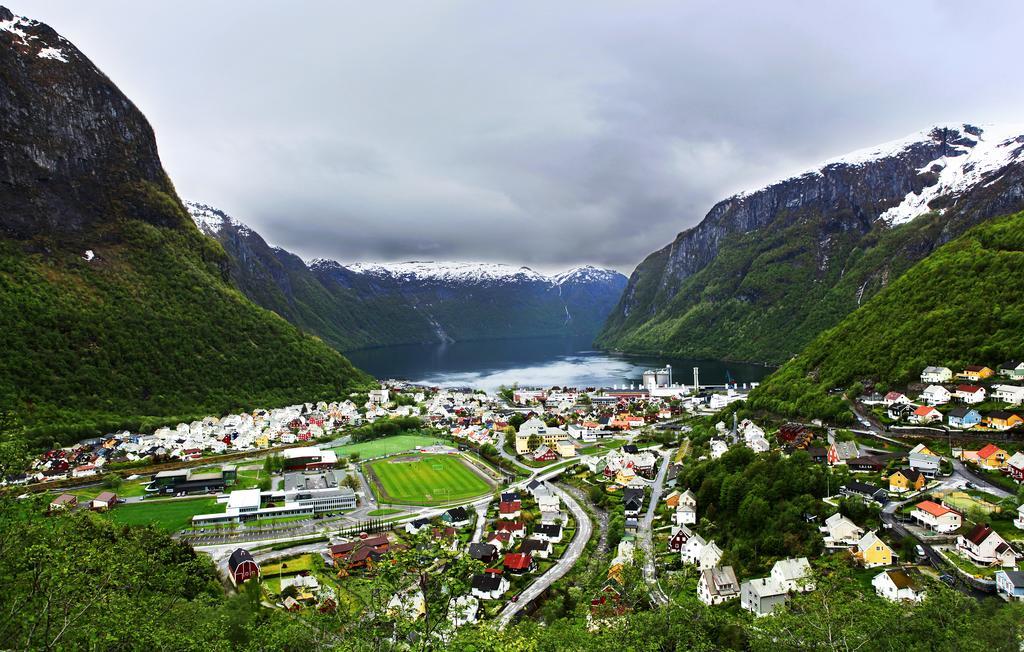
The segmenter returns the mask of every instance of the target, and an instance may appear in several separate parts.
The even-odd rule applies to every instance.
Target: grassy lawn
[[[314,570],[314,561],[313,554],[310,553],[287,559],[275,564],[269,564],[261,567],[261,573],[267,577],[275,577],[279,575],[293,575],[305,571],[310,571]]]
[[[482,478],[464,464],[460,457],[447,455],[417,455],[407,461],[394,459],[379,460],[365,465],[371,476],[376,476],[385,494],[378,496],[380,502],[401,504],[429,505],[471,498],[490,492],[491,488]]]
[[[957,552],[946,550],[944,553],[945,557],[960,569],[973,576],[991,579],[1000,568],[995,567],[982,567],[978,566]]]
[[[396,435],[371,441],[342,446],[333,449],[339,457],[348,457],[354,454],[358,454],[360,458],[367,459],[390,455],[414,450],[419,446],[428,446],[439,443],[450,443],[436,438],[419,435]]]
[[[124,481],[121,486],[115,489],[108,489],[99,485],[67,490],[66,493],[70,493],[78,497],[81,501],[93,499],[101,493],[105,491],[112,491],[117,494],[119,498],[136,497],[146,494],[145,487],[149,483],[149,479],[143,482],[135,481]],[[54,494],[64,493],[66,491],[61,491]]]
[[[259,481],[262,476],[262,469],[258,469],[254,470],[241,470],[237,471],[237,479],[235,485],[231,489],[239,489],[254,488],[258,487]]]
[[[367,516],[373,517],[380,516],[385,516],[393,514],[402,512],[404,510],[398,509],[387,508],[381,509],[373,510],[367,513]]]
[[[202,497],[204,498],[184,499],[149,500],[119,506],[109,512],[110,517],[116,522],[127,525],[153,525],[157,528],[172,532],[190,527],[192,517],[198,514],[216,512],[218,507],[215,497]]]
[[[597,443],[581,448],[579,452],[582,455],[586,455],[598,452],[605,452],[620,447],[624,444],[625,440],[617,439],[613,439],[598,443]]]

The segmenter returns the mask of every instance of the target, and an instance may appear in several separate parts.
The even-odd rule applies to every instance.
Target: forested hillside
[[[859,383],[902,383],[916,378],[926,365],[939,365],[958,368],[968,364],[987,364],[993,367],[1008,359],[1020,358],[1024,347],[1024,295],[1021,291],[1021,281],[1024,277],[1024,212],[985,222],[942,247],[916,265],[832,329],[826,331],[796,357],[784,365],[751,394],[749,405],[782,414],[812,417],[848,417],[840,398],[827,396],[828,389]]]

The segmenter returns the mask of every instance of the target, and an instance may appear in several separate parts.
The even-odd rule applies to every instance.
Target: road
[[[644,562],[643,573],[650,590],[651,597],[658,604],[664,605],[668,603],[668,598],[658,583],[653,542],[653,521],[661,496],[670,459],[670,451],[661,451],[662,462],[653,484],[648,509],[639,525],[640,537],[639,544],[644,553]]]
[[[505,607],[499,614],[496,621],[499,628],[505,628],[518,612],[549,588],[552,584],[571,570],[582,554],[592,534],[592,525],[587,514],[575,499],[562,489],[553,484],[547,486],[559,497],[575,517],[577,525],[576,534],[562,558],[550,569],[524,590],[516,602],[508,602]]]

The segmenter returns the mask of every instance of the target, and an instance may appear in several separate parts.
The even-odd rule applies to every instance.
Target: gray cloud
[[[11,10],[46,21],[77,44],[139,105],[154,125],[164,162],[182,196],[217,205],[261,232],[269,241],[307,257],[324,256],[344,261],[434,258],[497,260],[549,270],[589,262],[630,271],[639,260],[700,219],[715,201],[813,165],[820,160],[946,121],[1019,122],[1024,90],[1018,82],[1020,4],[989,5],[966,20],[961,8],[938,2],[774,3],[582,2],[475,2],[379,3],[171,2],[17,0]]]

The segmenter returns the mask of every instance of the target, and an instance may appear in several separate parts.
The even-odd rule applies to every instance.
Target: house
[[[886,410],[887,416],[891,419],[897,421],[907,420],[916,407],[908,403],[893,403],[888,406]]]
[[[493,544],[478,542],[474,542],[469,544],[468,553],[471,558],[489,565],[494,563],[498,557],[498,549]]]
[[[858,542],[854,554],[855,558],[867,568],[891,565],[895,556],[892,550],[885,542],[880,539],[874,531],[868,531]]]
[[[499,518],[504,519],[518,519],[521,515],[521,501],[515,501],[513,502],[503,502],[499,503]]]
[[[791,445],[795,447],[803,447],[809,442],[813,435],[806,427],[798,423],[787,423],[779,428],[778,437],[780,443]]]
[[[78,500],[76,495],[65,493],[52,500],[49,507],[50,512],[55,511],[69,509],[77,506]]]
[[[1000,535],[987,524],[980,523],[967,534],[959,536],[957,540],[957,550],[976,563],[983,566],[996,565],[1011,567],[1016,564],[1017,553]]]
[[[828,451],[823,447],[809,446],[804,449],[814,463],[822,464],[826,463],[828,455]]]
[[[118,502],[118,498],[117,494],[109,491],[104,491],[91,501],[90,506],[91,509],[97,511],[105,511],[111,509],[116,506]]]
[[[902,493],[910,491],[919,491],[925,486],[926,482],[925,476],[921,472],[910,469],[901,469],[891,473],[888,479],[890,492],[898,493]]]
[[[789,591],[810,591],[815,589],[814,585],[810,580],[812,572],[809,562],[806,557],[799,558],[787,558],[775,562],[769,576]]]
[[[520,494],[516,491],[509,491],[505,492],[502,492],[500,496],[500,502],[510,502],[517,501],[521,500]]]
[[[406,523],[404,528],[407,533],[416,535],[425,528],[430,525],[430,518],[418,518]]]
[[[824,536],[824,543],[827,548],[847,548],[857,543],[865,531],[846,517],[837,512],[826,519],[823,525],[818,529]]]
[[[562,515],[560,511],[541,511],[540,520],[541,524],[552,524],[559,523],[562,519]]]
[[[557,459],[557,453],[546,445],[542,445],[536,449],[533,454],[533,460],[540,462],[553,461]]]
[[[697,523],[697,514],[695,506],[686,504],[680,504],[674,513],[673,518],[673,523],[677,525],[689,525]]]
[[[1013,361],[1009,361],[1000,366],[998,375],[1016,380],[1024,380],[1024,362]]]
[[[927,476],[931,477],[939,472],[941,461],[941,457],[937,455],[929,449],[923,444],[918,444],[908,452],[908,464],[911,469],[918,471]]]
[[[1024,530],[1024,505],[1018,506],[1018,514],[1014,522],[1016,528]]]
[[[498,533],[507,533],[510,539],[524,536],[525,532],[525,527],[523,521],[511,521],[505,520],[498,523],[497,527]]]
[[[479,609],[479,602],[477,598],[471,595],[464,595],[456,598],[449,612],[449,618],[453,627],[458,628],[468,624],[476,623],[478,619]]]
[[[563,532],[562,526],[557,524],[542,524],[535,527],[531,537],[537,539],[551,542],[552,543],[558,543],[562,540]]]
[[[900,404],[909,405],[911,402],[907,396],[897,391],[890,391],[884,396],[883,400],[886,406],[890,406],[894,404]]]
[[[1018,405],[1024,403],[1024,386],[1014,385],[997,384],[992,386],[992,398],[1009,404]]]
[[[537,503],[538,509],[542,512],[560,512],[560,499],[557,495],[552,493],[553,494],[544,495],[537,497]]]
[[[1018,482],[1024,482],[1024,452],[1019,451],[1007,460],[1006,469],[1009,475]]]
[[[228,563],[229,576],[233,584],[237,586],[249,579],[260,577],[260,570],[259,566],[249,551],[242,548],[238,548],[232,552],[229,558]]]
[[[709,542],[705,542],[703,538],[695,534],[688,539],[681,550],[681,560],[685,563],[697,566],[698,569],[702,570],[715,567],[721,561],[722,551],[713,540]]]
[[[712,459],[718,459],[728,451],[729,445],[723,440],[717,439],[713,439],[709,442],[710,446],[710,455]]]
[[[993,444],[989,444],[977,451],[977,463],[983,467],[993,469],[1004,469],[1010,456],[1006,451]]]
[[[487,600],[494,600],[499,599],[509,589],[509,581],[499,572],[487,572],[474,575],[471,581],[471,594],[477,598]]]
[[[930,385],[919,395],[919,400],[926,403],[931,406],[942,405],[950,402],[952,395],[946,388],[941,385]]]
[[[893,602],[921,602],[924,597],[923,584],[920,579],[920,573],[915,569],[890,569],[880,573],[871,580],[877,595]]]
[[[705,604],[710,606],[720,604],[740,596],[740,587],[732,566],[716,567],[702,570],[698,585],[698,598]]]
[[[986,397],[986,388],[975,385],[958,385],[954,393],[954,397],[966,404],[975,404],[983,402]]]
[[[696,496],[691,489],[688,488],[686,491],[679,495],[678,504],[683,505],[688,505],[696,508],[697,504],[697,500]]]
[[[470,517],[468,512],[465,507],[459,507],[450,509],[443,513],[441,517],[443,521],[456,528],[461,528],[469,525],[470,521]]]
[[[860,453],[856,441],[834,441],[830,446],[827,453],[827,461],[829,465],[845,465],[847,460],[859,457]]]
[[[946,367],[928,366],[923,371],[921,375],[921,382],[927,384],[949,382],[953,376],[952,370]]]
[[[952,427],[962,429],[969,429],[981,423],[982,418],[980,413],[976,409],[960,406],[951,410],[948,415],[948,424]]]
[[[343,571],[367,566],[378,561],[383,554],[387,553],[390,548],[390,538],[385,534],[372,537],[362,532],[358,538],[352,541],[330,546],[329,551],[336,568]]]
[[[552,551],[552,546],[551,541],[534,538],[527,538],[520,544],[519,552],[528,555],[532,557],[545,559],[549,557]]]
[[[910,515],[913,519],[929,529],[942,533],[952,532],[962,527],[962,515],[954,510],[929,500],[925,500],[916,504]]]
[[[635,516],[639,515],[642,509],[644,500],[644,490],[639,488],[631,487],[626,487],[623,491],[623,498],[624,512],[626,517]]]
[[[846,462],[847,467],[852,471],[857,472],[877,472],[883,470],[887,464],[887,460],[877,455],[869,455],[848,459]]]
[[[1019,415],[1009,412],[1000,410],[987,413],[983,418],[983,423],[988,427],[993,429],[1002,431],[1011,429],[1020,425],[1024,420]]]
[[[510,573],[515,574],[524,574],[533,571],[536,567],[536,563],[530,555],[522,553],[506,553],[504,557],[503,564],[504,569]]]
[[[1024,601],[1024,572],[1000,570],[996,572],[995,577],[997,594],[1007,600]]]
[[[282,594],[290,587],[294,587],[296,593],[293,599],[302,604],[311,604],[315,602],[317,594],[321,588],[319,581],[314,575],[296,575],[296,576],[280,578],[280,589]]]
[[[956,378],[975,382],[989,378],[995,373],[991,368],[981,365],[970,365],[957,374]]]
[[[740,588],[741,607],[753,613],[757,616],[763,616],[771,614],[777,606],[787,602],[789,595],[788,591],[779,583],[769,577],[764,577],[743,582]]]
[[[943,415],[935,407],[929,406],[917,406],[908,418],[913,423],[922,424],[926,424],[943,421]]]
[[[851,481],[840,488],[840,492],[847,495],[856,495],[877,502],[882,505],[888,503],[888,496],[885,490],[879,488],[873,485],[856,481]]]
[[[688,539],[692,536],[692,532],[685,526],[677,526],[672,529],[669,538],[667,546],[670,552],[680,552]]]

